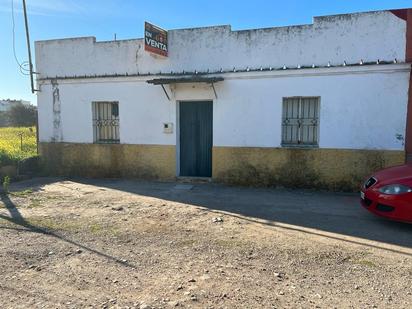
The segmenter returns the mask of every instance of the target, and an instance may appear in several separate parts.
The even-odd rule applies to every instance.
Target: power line
[[[33,94],[37,91],[34,86],[34,81],[33,74],[34,74],[32,61],[31,54],[31,49],[29,33],[28,19],[26,5],[26,0],[22,0],[23,5],[23,9],[25,25],[26,43],[27,43],[28,59],[29,69],[30,75],[31,91]]]
[[[20,73],[23,75],[27,76],[31,75],[27,72],[30,72],[30,70],[26,68],[29,66],[29,62],[27,61],[20,62],[17,57],[16,53],[15,42],[15,25],[14,6],[14,0],[11,0],[11,4],[12,22],[12,39],[13,45],[12,43],[13,48],[13,52],[14,58],[19,68]]]

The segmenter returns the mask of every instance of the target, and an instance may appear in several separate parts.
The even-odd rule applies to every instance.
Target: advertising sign
[[[152,53],[166,57],[168,56],[168,40],[167,31],[164,30],[145,21],[145,50]]]

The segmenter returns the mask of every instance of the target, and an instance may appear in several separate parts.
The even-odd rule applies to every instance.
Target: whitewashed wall
[[[122,143],[139,144],[161,144],[168,145],[175,144],[175,136],[168,134],[163,134],[162,122],[175,122],[175,105],[167,100],[160,87],[150,86],[143,81],[122,82],[111,81],[107,82],[63,83],[58,85],[60,94],[61,114],[62,142],[93,143],[92,106],[92,101],[119,101],[120,137]],[[39,98],[39,107],[40,141],[51,141],[55,139],[53,128],[53,110],[52,91],[50,85],[44,85]]]
[[[267,79],[253,79],[229,80],[218,86],[219,98],[214,106],[214,144],[218,146],[265,147],[280,147],[281,135],[282,98],[290,96],[320,96],[320,128],[319,147],[324,148],[373,149],[403,150],[404,146],[397,138],[397,134],[405,135],[406,114],[409,79],[409,74],[407,70],[402,72],[388,73],[375,72],[347,74],[305,76],[301,75]]]
[[[127,78],[60,81],[58,85],[61,110],[60,122],[62,135],[61,141],[69,142],[88,143],[93,142],[91,101],[119,101],[120,115],[120,131],[121,143],[176,145],[176,129],[173,134],[163,134],[163,122],[173,122],[176,126],[177,100],[214,99],[213,137],[215,146],[264,147],[280,147],[281,137],[282,97],[291,96],[321,96],[320,121],[320,148],[374,149],[403,150],[402,142],[396,138],[397,134],[405,135],[406,110],[409,80],[409,66],[404,64],[367,66],[352,68],[314,69],[291,71],[224,74],[225,81],[216,84],[218,99],[215,99],[211,88],[204,85],[180,85],[172,90],[167,88],[173,100],[168,101],[160,86],[148,85],[143,78]],[[44,83],[38,97],[40,132],[40,140],[46,142],[55,139],[52,86],[48,83]]]
[[[326,65],[329,61],[333,64],[356,63],[362,59],[366,61],[386,60],[391,61],[396,58],[402,62],[405,58],[405,42],[406,22],[387,11],[320,17],[314,17],[314,24],[241,31],[231,31],[230,26],[222,26],[175,30],[169,31],[169,58],[156,58],[145,52],[142,39],[104,42],[97,42],[94,37],[44,41],[36,42],[36,69],[40,78],[60,76],[115,74],[157,73],[175,71],[214,70],[251,67],[255,68],[271,66],[275,67],[305,65]]]

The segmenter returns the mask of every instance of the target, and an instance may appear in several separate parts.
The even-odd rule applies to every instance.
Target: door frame
[[[185,176],[181,176],[180,173],[180,104],[186,102],[211,102],[213,107],[214,103],[214,99],[190,99],[188,100],[176,100],[176,177],[187,177]],[[213,131],[214,123],[213,119],[215,118],[213,116],[214,110],[212,106],[212,152],[211,156],[212,160],[212,175],[210,178],[214,177],[213,176]],[[195,178],[205,178],[203,177],[192,177]]]

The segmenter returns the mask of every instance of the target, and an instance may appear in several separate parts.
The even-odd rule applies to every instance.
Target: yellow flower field
[[[37,155],[36,134],[36,127],[11,127],[1,128],[0,126],[0,166],[14,163],[20,160]],[[21,148],[21,142],[20,135],[22,135],[23,144]]]

